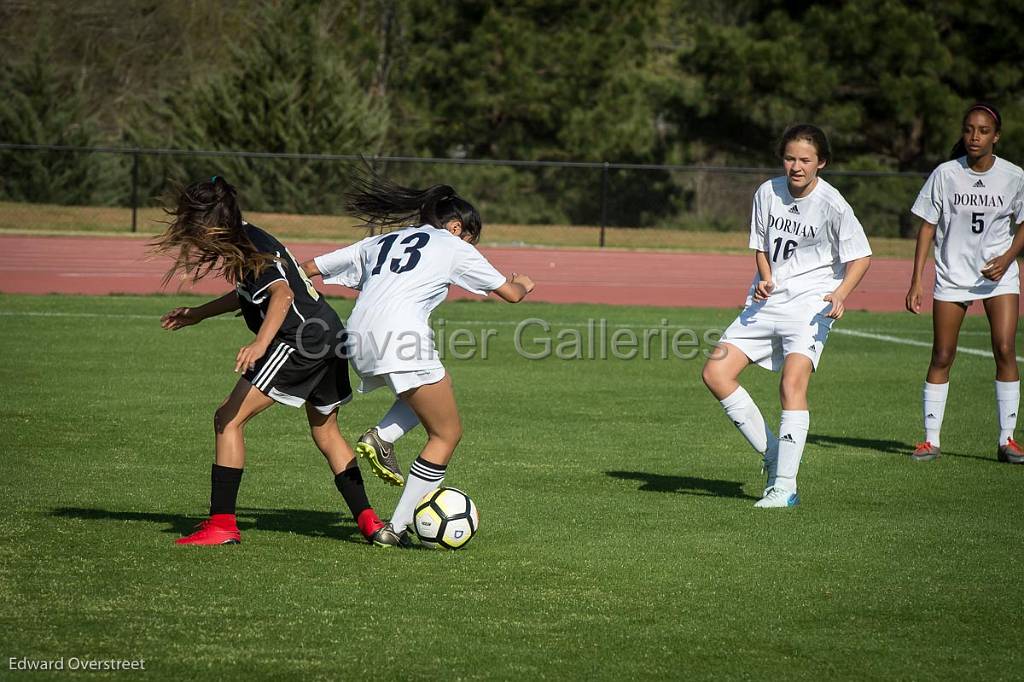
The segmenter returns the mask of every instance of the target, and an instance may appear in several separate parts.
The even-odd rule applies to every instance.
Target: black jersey
[[[258,333],[267,311],[270,298],[269,286],[278,281],[287,282],[293,296],[293,300],[285,319],[275,337],[275,341],[282,342],[308,356],[321,357],[336,345],[340,346],[344,328],[338,315],[315,288],[286,247],[270,234],[251,224],[245,224],[247,235],[259,252],[275,256],[276,261],[264,267],[258,276],[248,275],[236,285],[242,313],[249,329],[254,333]]]

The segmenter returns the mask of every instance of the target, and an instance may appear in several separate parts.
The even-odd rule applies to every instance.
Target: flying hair
[[[212,273],[221,273],[230,283],[237,283],[250,274],[257,276],[263,269],[276,260],[272,255],[259,252],[248,237],[238,204],[236,189],[221,176],[213,176],[210,180],[197,182],[185,187],[178,186],[169,198],[164,211],[169,217],[166,230],[149,245],[153,254],[168,254],[175,260],[163,279],[164,286],[180,271],[183,277],[195,282]]]
[[[458,220],[462,225],[463,234],[469,235],[471,243],[478,243],[482,229],[482,220],[473,205],[461,198],[450,185],[439,184],[423,189],[412,188],[400,185],[379,174],[367,164],[364,168],[354,168],[350,175],[350,186],[344,197],[345,212],[359,220],[364,226],[372,228],[389,228],[413,225],[429,225],[442,230],[453,220]]]

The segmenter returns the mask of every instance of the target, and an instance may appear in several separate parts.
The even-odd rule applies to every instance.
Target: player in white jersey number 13
[[[934,243],[935,278],[933,312],[933,349],[922,398],[925,438],[910,454],[914,461],[930,461],[940,457],[940,433],[949,386],[950,370],[955,357],[959,332],[967,310],[974,300],[981,300],[990,323],[992,345],[996,366],[995,389],[1000,432],[996,456],[1001,462],[1024,463],[1024,449],[1013,438],[1019,404],[1019,377],[1015,351],[1020,289],[1019,267],[1016,259],[1024,247],[1024,169],[994,155],[994,148],[1000,137],[1001,117],[996,107],[978,102],[968,109],[962,121],[961,138],[953,149],[952,157],[933,171],[913,204],[912,213],[922,220],[918,237],[914,268],[906,303],[909,312],[921,312],[922,278],[930,244]]]
[[[838,191],[818,175],[831,158],[829,142],[820,127],[804,124],[787,128],[778,148],[786,175],[764,182],[754,194],[749,247],[754,250],[757,271],[743,311],[725,332],[718,347],[703,369],[703,380],[748,442],[762,455],[768,476],[762,499],[754,505],[761,508],[789,507],[798,504],[796,478],[809,426],[807,390],[811,374],[816,369],[832,323],[843,316],[846,300],[868,270],[871,252],[863,229],[851,208]],[[780,391],[782,414],[778,438],[765,424],[763,416],[747,391],[738,382],[739,375],[751,362],[782,373]]]
[[[441,364],[429,322],[430,313],[446,298],[451,283],[484,297],[490,292],[509,302],[520,302],[535,286],[527,276],[514,274],[506,280],[475,248],[483,226],[477,210],[445,184],[422,190],[401,187],[371,172],[355,174],[354,187],[346,196],[347,211],[368,225],[387,227],[405,226],[318,257],[302,265],[308,276],[322,275],[325,282],[344,285],[361,291],[347,323],[346,352],[361,379],[363,393],[386,385],[397,396],[394,404],[380,426],[365,433],[356,451],[371,461],[377,474],[387,480],[399,476],[390,445],[407,431],[422,422],[429,438],[409,470],[405,488],[378,546],[408,546],[407,526],[412,523],[415,504],[443,481],[448,463],[463,433],[450,378]]]

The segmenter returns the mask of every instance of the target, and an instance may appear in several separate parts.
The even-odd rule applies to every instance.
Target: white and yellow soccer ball
[[[463,548],[476,533],[479,527],[479,519],[477,507],[470,497],[460,490],[453,488],[441,487],[425,495],[417,505],[414,518],[414,528],[421,543],[428,547],[453,550]]]

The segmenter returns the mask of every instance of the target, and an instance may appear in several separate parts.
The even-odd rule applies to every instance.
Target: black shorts
[[[254,367],[243,375],[254,387],[277,402],[299,408],[307,402],[324,415],[351,400],[352,396],[347,359],[338,357],[331,353],[320,359],[311,359],[300,354],[298,350],[282,342],[273,342],[264,356],[257,361]]]

